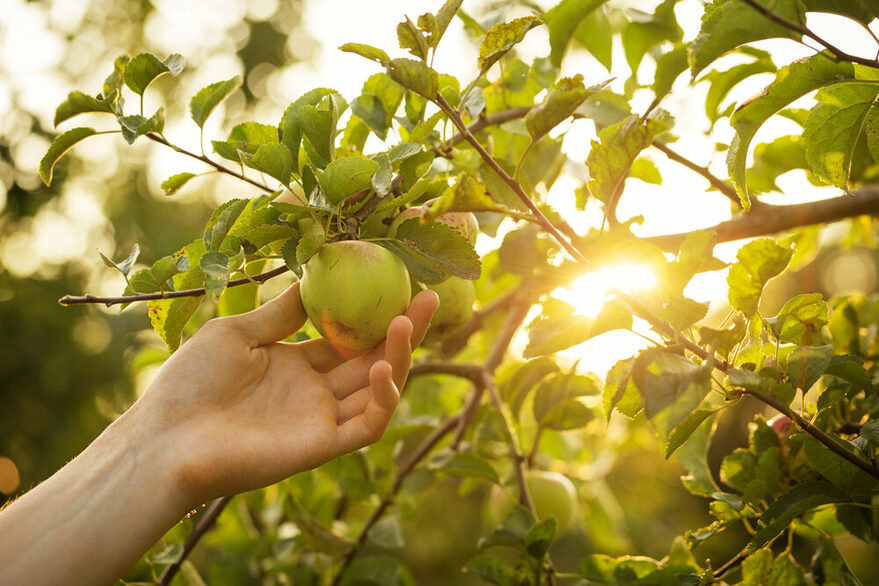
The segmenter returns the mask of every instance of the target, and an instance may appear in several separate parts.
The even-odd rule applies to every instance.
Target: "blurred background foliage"
[[[1,467],[1,502],[37,484],[74,456],[133,401],[165,354],[141,307],[122,312],[97,306],[62,308],[56,300],[66,293],[118,294],[123,287],[117,274],[102,266],[95,247],[112,258],[124,258],[135,241],[140,243],[143,259],[153,260],[178,248],[198,234],[212,208],[241,187],[218,175],[201,182],[199,190],[169,200],[158,186],[177,162],[143,140],[128,149],[113,137],[95,141],[63,160],[49,189],[40,182],[36,168],[54,133],[51,115],[70,88],[97,88],[118,54],[181,52],[190,64],[175,85],[161,79],[151,87],[154,101],[181,107],[197,89],[236,70],[244,76],[245,87],[225,104],[224,119],[213,119],[216,129],[243,118],[271,120],[309,84],[283,96],[274,91],[292,66],[310,61],[319,47],[306,26],[333,26],[327,23],[307,23],[303,17],[310,0],[216,0],[210,3],[170,0],[7,0],[0,14],[0,396],[0,457],[10,458],[16,468]],[[587,552],[664,556],[674,535],[711,522],[704,502],[681,488],[679,466],[662,458],[651,428],[595,419],[584,431],[545,439],[548,452],[569,462],[571,475],[580,478],[580,528],[562,537],[552,554],[558,567],[571,567]],[[289,523],[307,511],[329,526],[339,514],[325,506],[338,481],[354,487],[388,480],[375,470],[357,476],[365,461],[353,454],[323,468],[236,500],[191,558],[209,584],[248,584],[283,572],[293,584],[309,584],[309,573],[284,556],[301,529]],[[413,569],[418,584],[480,583],[459,570],[472,553],[474,540],[488,531],[484,486],[472,491],[460,480],[412,475],[397,511],[407,546],[401,554]],[[877,264],[869,229],[853,230],[832,246],[816,249],[799,270],[771,285],[767,305],[775,308],[797,291],[820,291],[827,297],[850,290],[876,291]],[[458,411],[466,391],[423,378],[410,386],[400,417],[409,422]],[[759,407],[729,411],[712,446],[711,466],[716,470],[722,456],[747,443],[747,424]],[[852,568],[868,583],[879,579],[874,554],[851,542],[846,550]],[[733,555],[744,536],[731,533],[698,549],[699,557],[722,561]],[[399,447],[388,437],[371,451],[398,459],[424,436],[415,433]],[[191,531],[191,520],[174,527],[166,542],[180,541]],[[149,580],[150,568],[143,562],[129,577]],[[414,508],[407,499],[429,486],[433,488]],[[399,2],[385,13],[419,12]],[[13,471],[21,477],[17,487],[8,481]],[[381,554],[382,548],[371,544],[366,550]],[[160,545],[152,560],[163,559]],[[179,130],[169,121],[169,135]],[[490,21],[493,6],[484,7]],[[320,544],[332,556],[331,544]]]

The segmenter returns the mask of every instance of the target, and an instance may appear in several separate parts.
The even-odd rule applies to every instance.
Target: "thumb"
[[[259,307],[249,312],[227,318],[229,325],[233,326],[245,339],[251,346],[260,346],[281,340],[298,331],[304,324],[307,317],[300,298],[300,284],[296,282],[278,296]]]

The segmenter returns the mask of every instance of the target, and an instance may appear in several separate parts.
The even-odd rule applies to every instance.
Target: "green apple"
[[[450,333],[465,325],[473,315],[473,305],[476,297],[474,281],[452,276],[439,283],[428,285],[427,288],[436,292],[440,301],[439,307],[434,315],[425,338],[425,342],[432,343],[440,340]]]
[[[365,241],[348,240],[327,244],[304,265],[301,286],[302,303],[313,325],[344,357],[350,358],[360,355],[376,346],[385,338],[387,329],[394,317],[405,312],[410,302],[411,286],[408,271],[400,258],[381,246]]]
[[[556,535],[564,533],[571,528],[577,508],[577,494],[574,486],[570,479],[559,473],[541,470],[527,469],[524,474],[539,520],[554,516],[557,522]],[[510,482],[502,488],[495,485],[492,491],[490,504],[493,520],[498,523],[508,517],[519,502],[518,486],[516,482]]]

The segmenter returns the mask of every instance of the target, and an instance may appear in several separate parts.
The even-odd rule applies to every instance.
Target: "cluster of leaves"
[[[746,43],[772,38],[802,39],[806,12],[833,12],[866,26],[879,14],[866,0],[715,0],[707,6],[698,37],[684,44],[671,0],[661,1],[653,14],[620,11],[602,0],[563,0],[550,10],[485,27],[452,0],[437,11],[397,25],[398,46],[410,56],[392,58],[384,49],[353,42],[340,47],[380,67],[350,103],[333,89],[315,88],[289,104],[276,125],[249,121],[235,125],[225,140],[210,141],[219,160],[193,157],[263,188],[259,196],[233,199],[216,208],[199,239],[137,271],[138,248],[123,262],[104,261],[123,273],[126,301],[148,294],[151,323],[173,352],[202,298],[171,295],[195,289],[218,301],[219,314],[255,308],[262,272],[274,261],[295,274],[328,241],[369,239],[398,253],[415,279],[428,285],[452,276],[475,280],[482,306],[506,307],[499,298],[542,309],[529,326],[523,361],[481,369],[498,386],[468,374],[477,384],[447,385],[431,404],[418,389],[433,378],[418,378],[387,436],[374,446],[260,493],[261,539],[247,552],[263,561],[260,572],[316,581],[332,575],[341,584],[411,584],[415,578],[402,560],[386,555],[358,555],[365,542],[390,551],[404,546],[403,520],[442,478],[458,479],[461,494],[486,496],[486,488],[520,476],[523,465],[572,471],[565,461],[589,458],[582,446],[602,436],[601,415],[650,421],[667,458],[674,455],[687,470],[683,487],[708,501],[714,521],[673,541],[664,560],[635,556],[582,555],[576,575],[595,583],[702,584],[739,574],[744,583],[856,582],[832,540],[845,531],[867,542],[876,539],[879,348],[879,299],[859,295],[827,301],[818,293],[797,294],[771,318],[759,311],[765,285],[804,257],[805,238],[760,238],[743,246],[731,267],[713,256],[717,236],[709,230],[690,233],[672,255],[630,232],[632,222],[617,222],[614,210],[630,179],[659,182],[661,173],[646,153],[673,141],[674,118],[659,105],[688,70],[693,83],[709,83],[705,112],[712,125],[727,117],[735,136],[727,151],[732,197],[744,216],[759,213],[751,198],[776,188],[779,174],[804,168],[812,181],[850,191],[879,179],[879,63],[850,59],[832,46],[804,60],[780,66]],[[538,509],[519,508],[486,536],[464,569],[495,585],[538,584],[556,579],[549,551],[560,537],[553,517],[541,519]],[[183,58],[121,57],[98,95],[72,92],[56,111],[56,124],[82,113],[110,113],[129,144],[141,136],[183,152],[164,136],[164,113],[124,115],[123,88],[140,96],[159,75],[179,75]],[[548,294],[585,270],[635,260],[651,269],[658,283],[645,294],[618,294],[591,318]],[[542,198],[565,168],[583,167],[566,156],[561,143],[572,121],[588,119],[596,128],[581,187],[569,196],[580,209],[591,203],[605,209],[607,224],[579,235]],[[656,345],[616,364],[603,379],[560,368],[554,354],[612,330],[633,328],[633,314],[651,323]],[[780,420],[755,419],[748,445],[725,456],[716,479],[705,456],[720,414],[743,403],[748,396],[782,413]],[[566,51],[579,45],[609,69],[613,34],[620,34],[631,76],[618,94],[601,79],[588,87],[581,76],[558,77]],[[466,84],[430,66],[440,41],[457,14],[480,43],[475,78]],[[728,268],[730,314],[722,323],[706,324],[709,307],[684,293],[696,274]],[[504,218],[513,218],[500,246],[480,258],[463,236],[433,218],[446,211],[476,211],[483,231],[493,236]],[[716,570],[693,553],[697,546],[739,525],[750,533],[740,554]],[[234,77],[202,88],[190,101],[191,118],[199,127],[241,83]],[[776,113],[798,122],[804,132],[755,146],[753,166],[746,164],[757,131]],[[55,140],[39,167],[47,184],[61,155],[97,130],[82,127],[66,131]],[[505,328],[483,315],[482,330],[459,359],[479,362],[497,354],[493,341]],[[549,33],[550,55],[525,63],[515,49],[531,30],[542,25]],[[725,103],[735,86],[759,73],[774,76],[766,91],[739,106]],[[389,235],[391,221],[402,209],[435,200],[425,220],[407,220]],[[166,195],[191,186],[196,173],[181,173],[162,183]],[[811,541],[815,554],[806,565],[790,548],[794,535]],[[656,65],[653,83],[641,84],[639,66],[649,55]],[[646,112],[632,111],[634,96],[652,90],[654,100]],[[180,559],[176,549],[144,560],[156,566]],[[791,109],[792,103],[817,90],[813,109]],[[420,461],[456,426],[460,429],[452,443]],[[731,52],[743,61],[726,69],[711,69]],[[479,406],[487,386],[494,403]],[[385,146],[367,154],[367,143]],[[786,533],[788,548],[775,544]]]

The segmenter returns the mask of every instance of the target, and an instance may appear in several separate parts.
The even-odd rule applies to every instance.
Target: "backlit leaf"
[[[205,87],[195,94],[190,103],[190,110],[192,118],[199,127],[203,127],[205,122],[217,106],[242,84],[242,79],[239,75],[227,80],[216,82]]]
[[[96,112],[99,113],[113,113],[113,103],[103,100],[102,96],[93,97],[78,91],[73,91],[68,94],[67,99],[58,106],[55,112],[54,123],[56,126],[62,122],[72,117],[82,113]]]
[[[161,185],[165,195],[173,195],[187,183],[191,179],[196,176],[194,173],[186,172],[173,175],[164,181]]]
[[[40,161],[39,170],[40,177],[47,186],[52,182],[54,166],[61,157],[76,144],[82,140],[97,133],[94,129],[86,127],[77,127],[61,134],[55,138],[49,147],[46,153]]]
[[[435,98],[439,89],[439,82],[437,73],[422,62],[409,59],[393,59],[387,67],[387,71],[391,78],[402,86],[430,100]]]
[[[545,13],[544,18],[549,34],[551,51],[550,55],[553,65],[560,66],[571,39],[582,21],[594,10],[604,4],[608,0],[563,0]]]
[[[184,58],[179,54],[171,54],[163,62],[150,53],[142,53],[131,59],[124,70],[123,78],[126,85],[136,94],[143,95],[147,87],[156,79],[165,74],[176,76],[181,72],[184,66]]]
[[[810,112],[805,124],[803,136],[807,160],[813,172],[824,181],[842,189],[848,189],[856,149],[862,144],[866,137],[879,131],[868,126],[868,121],[873,125],[879,118],[879,84],[845,83],[821,89],[814,98],[819,102]]]
[[[430,222],[422,223],[419,218],[413,218],[400,223],[395,238],[376,241],[400,256],[413,276],[419,281],[429,284],[439,282],[451,275],[472,280],[477,279],[481,272],[481,264],[478,256],[472,246],[458,231],[440,222]]]
[[[740,249],[737,255],[737,261],[731,268],[727,278],[729,289],[728,297],[732,307],[739,309],[748,317],[752,316],[756,311],[764,285],[770,279],[780,274],[787,266],[793,253],[790,249],[780,246],[772,239],[764,238],[750,242]]]
[[[585,88],[582,75],[561,79],[550,88],[542,103],[531,109],[525,117],[525,123],[532,140],[536,141],[545,135],[553,128],[573,114],[586,98],[601,87]]]
[[[486,71],[514,46],[523,40],[528,31],[542,23],[540,18],[533,16],[520,17],[508,23],[500,23],[494,26],[486,33],[479,50],[479,67],[481,71]]]
[[[745,3],[737,0],[714,0],[706,6],[699,35],[691,44],[689,57],[692,73],[694,77],[707,66],[726,53],[744,44],[770,38],[781,38],[798,39],[799,35],[786,27],[767,18],[759,12]],[[776,14],[793,22],[805,22],[804,10],[798,0],[756,0]]]
[[[345,52],[353,53],[377,62],[383,65],[387,65],[390,61],[390,58],[384,50],[369,45],[358,43],[345,43],[338,48],[342,51]]]
[[[797,99],[814,90],[850,79],[854,79],[854,68],[850,62],[836,60],[827,53],[821,53],[812,57],[797,61],[779,70],[775,79],[762,93],[741,105],[732,116],[730,121],[736,133],[730,145],[727,158],[729,172],[746,209],[750,206],[749,193],[746,182],[746,166],[748,150],[753,137],[768,118]]]

